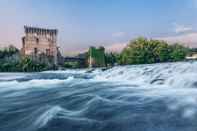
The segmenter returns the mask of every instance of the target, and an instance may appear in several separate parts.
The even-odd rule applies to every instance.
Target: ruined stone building
[[[58,31],[55,29],[49,29],[30,27],[26,26],[24,27],[25,31],[25,35],[22,39],[22,43],[23,43],[21,51],[23,57],[24,56],[29,56],[38,61],[42,61],[50,58],[50,64],[54,64],[57,65],[58,63],[58,55],[59,51],[57,45],[57,35]]]

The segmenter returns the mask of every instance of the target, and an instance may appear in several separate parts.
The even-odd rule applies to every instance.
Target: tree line
[[[42,71],[50,69],[48,65],[44,63],[34,61],[29,57],[21,57],[20,52],[17,48],[11,45],[7,47],[0,50],[0,72],[35,72]]]
[[[112,55],[111,56],[108,61],[114,59],[112,60],[120,65],[140,64],[150,64],[154,63],[171,62],[181,61],[185,59],[186,55],[188,55],[191,51],[192,50],[188,48],[183,46],[183,45],[177,43],[173,44],[168,44],[168,43],[164,41],[148,39],[141,37],[134,40],[130,41],[128,45],[124,48],[122,52],[118,54],[116,53]]]

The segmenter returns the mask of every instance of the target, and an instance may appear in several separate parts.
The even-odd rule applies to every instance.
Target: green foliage
[[[81,66],[79,62],[65,62],[64,65],[65,68],[73,68],[71,69],[81,68]]]
[[[170,54],[173,61],[179,61],[183,60],[188,53],[189,53],[189,49],[185,48],[182,46],[178,44],[173,45],[171,46],[172,50],[171,54]]]
[[[155,57],[157,57],[157,61],[155,62],[164,62],[171,61],[171,57],[170,54],[172,50],[171,48],[166,42],[162,41],[155,41],[151,40],[156,43],[157,43],[157,45],[154,51],[155,51],[154,54],[155,52]]]
[[[12,46],[14,45],[9,45],[9,46],[0,50],[0,59],[2,59],[6,57],[9,57],[20,52],[19,51],[16,47]]]
[[[115,58],[115,63],[119,65],[123,64],[122,63],[122,55],[119,53],[113,53],[113,54]]]
[[[178,44],[172,45],[168,45],[166,42],[157,40],[148,40],[144,38],[139,38],[135,40],[130,42],[126,48],[121,52],[120,59],[120,63],[123,64],[148,64],[160,62],[179,61],[184,60],[184,59],[188,52],[188,49]]]
[[[115,63],[117,63],[116,56],[115,54],[111,53],[106,53],[105,56],[105,61],[107,66],[114,66]]]
[[[22,72],[20,71],[25,72],[33,72],[37,71],[35,72],[46,70],[48,69],[48,66],[45,64],[33,62],[30,58],[26,57],[27,58],[23,58],[20,62],[1,62],[0,65],[0,71],[3,72]]]
[[[24,72],[28,72],[41,71],[49,69],[48,68],[48,66],[46,64],[42,63],[35,62],[30,59],[29,57],[24,57],[26,58],[23,58],[19,64],[21,68],[22,71]]]
[[[0,66],[0,71],[3,72],[13,72],[20,71],[19,68],[18,64],[20,63],[10,62],[11,63],[6,62],[8,63],[2,63],[1,61]]]

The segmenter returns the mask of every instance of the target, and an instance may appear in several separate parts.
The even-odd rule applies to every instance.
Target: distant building
[[[57,45],[57,33],[58,33],[57,29],[48,29],[32,27],[25,26],[24,28],[25,30],[25,35],[22,39],[22,43],[23,43],[21,51],[23,57],[24,56],[29,56],[38,61],[46,61],[50,63],[50,64],[54,64],[57,65],[58,63],[58,57],[59,53]],[[49,59],[51,60],[48,60]]]
[[[106,66],[105,59],[105,48],[103,47],[98,48],[92,47],[90,47],[89,50],[89,56],[88,61],[90,69],[92,67],[105,67]]]

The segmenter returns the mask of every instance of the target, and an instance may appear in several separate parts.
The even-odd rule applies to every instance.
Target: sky
[[[120,51],[129,41],[138,37],[143,36],[148,38],[165,40],[171,43],[179,42],[191,47],[197,47],[197,0],[0,0],[0,46],[6,46],[10,44],[16,45],[20,49],[22,44],[21,38],[24,34],[24,25],[47,28],[58,29],[58,44],[61,48],[63,54],[68,55],[74,54],[85,51],[90,46],[104,46],[111,51]]]

